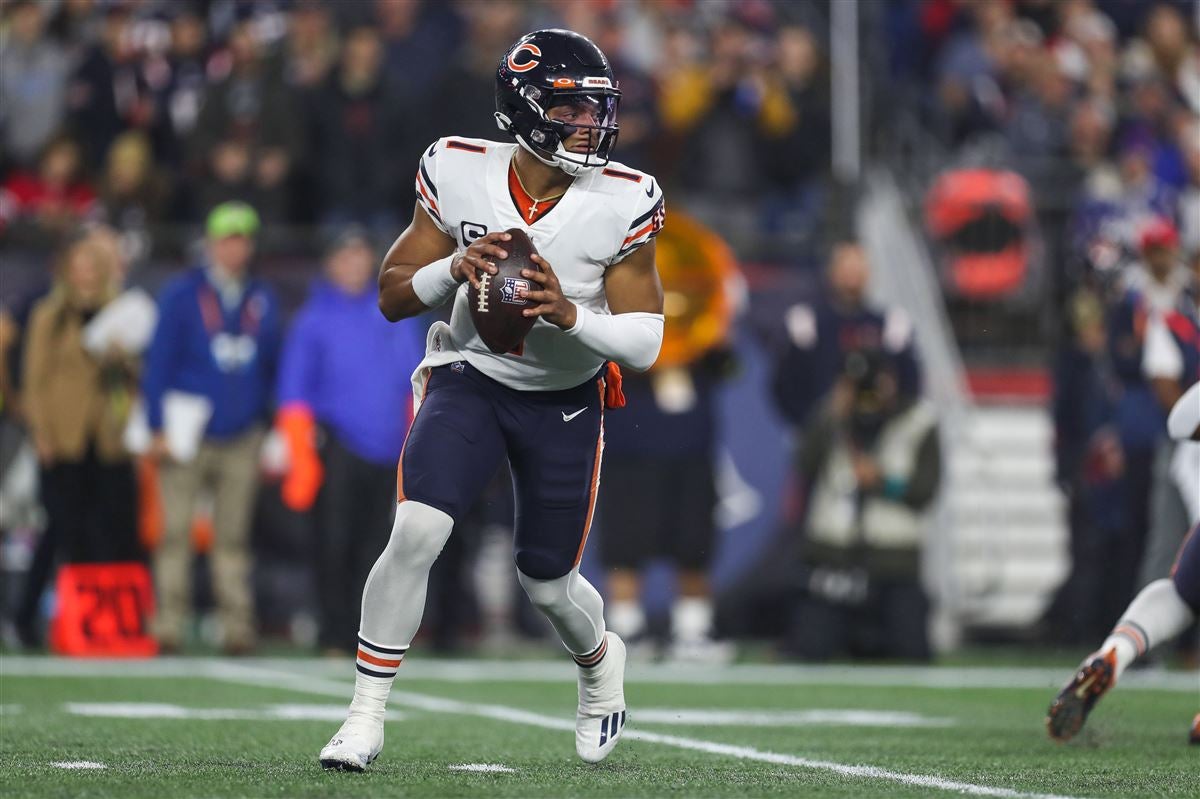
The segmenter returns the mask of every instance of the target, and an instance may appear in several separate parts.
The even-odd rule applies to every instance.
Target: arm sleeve
[[[420,158],[415,178],[415,189],[417,200],[428,215],[442,231],[453,238],[454,232],[443,219],[438,188],[439,173],[438,175],[439,156],[444,145],[444,141],[440,139],[426,149]]]
[[[582,306],[577,306],[577,320],[574,326],[565,332],[569,336],[577,338],[588,350],[608,360],[615,361],[636,371],[647,371],[658,357],[663,338],[664,316],[659,314],[639,312],[614,315],[598,314]]]
[[[149,427],[153,431],[160,431],[163,426],[162,398],[170,384],[172,367],[177,358],[178,342],[182,334],[180,318],[182,314],[177,293],[168,288],[160,295],[158,321],[145,359],[142,380],[142,389]]]

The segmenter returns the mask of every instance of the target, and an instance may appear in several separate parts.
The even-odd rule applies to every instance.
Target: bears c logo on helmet
[[[542,53],[541,49],[536,45],[531,43],[523,43],[512,51],[509,55],[507,61],[508,67],[513,71],[519,73],[529,71],[538,65],[541,62],[532,56],[536,56],[540,57]],[[530,58],[523,63],[518,64],[516,59],[523,51],[531,54]]]

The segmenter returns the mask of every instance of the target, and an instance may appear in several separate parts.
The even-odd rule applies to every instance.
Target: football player
[[[1194,526],[1183,542],[1170,577],[1150,583],[1135,597],[1110,635],[1097,651],[1087,657],[1050,706],[1046,722],[1050,737],[1065,742],[1078,733],[1095,704],[1116,682],[1125,669],[1151,648],[1178,635],[1190,626],[1200,613],[1200,524],[1193,518]],[[1168,419],[1168,428],[1172,437],[1182,441],[1200,441],[1200,383],[1195,383],[1176,403]],[[1190,740],[1194,744],[1200,744],[1200,713],[1193,719]]]
[[[430,328],[425,359],[413,377],[418,409],[398,465],[398,508],[389,542],[370,573],[363,594],[355,690],[346,721],[319,755],[324,768],[361,771],[383,748],[385,706],[390,686],[421,620],[429,570],[450,534],[505,458],[512,472],[516,502],[515,557],[519,580],[535,606],[548,618],[578,666],[577,753],[584,761],[599,762],[611,752],[625,727],[624,643],[605,629],[602,598],[578,570],[590,526],[600,478],[604,409],[622,405],[616,363],[643,372],[655,362],[663,337],[663,295],[655,265],[654,239],[664,222],[663,192],[653,177],[609,160],[617,139],[620,92],[606,56],[587,38],[566,30],[541,30],[523,36],[502,56],[496,74],[496,122],[516,143],[448,137],[429,145],[417,168],[414,218],[386,255],[380,271],[380,309],[393,321],[454,301],[451,321]],[[494,355],[480,339],[470,318],[466,284],[478,285],[480,274],[496,274],[510,227],[523,229],[534,243],[541,272],[524,270],[534,306],[522,312],[538,319],[518,351]]]

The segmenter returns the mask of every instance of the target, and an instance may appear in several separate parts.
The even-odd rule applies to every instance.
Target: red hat
[[[1142,228],[1140,239],[1140,246],[1143,251],[1152,247],[1175,248],[1179,244],[1178,232],[1171,221],[1160,217],[1151,221]]]

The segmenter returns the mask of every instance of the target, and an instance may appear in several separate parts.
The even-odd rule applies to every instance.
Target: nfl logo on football
[[[503,302],[513,304],[527,304],[526,296],[530,288],[529,281],[519,278],[509,277],[505,277],[501,286],[501,298]]]

